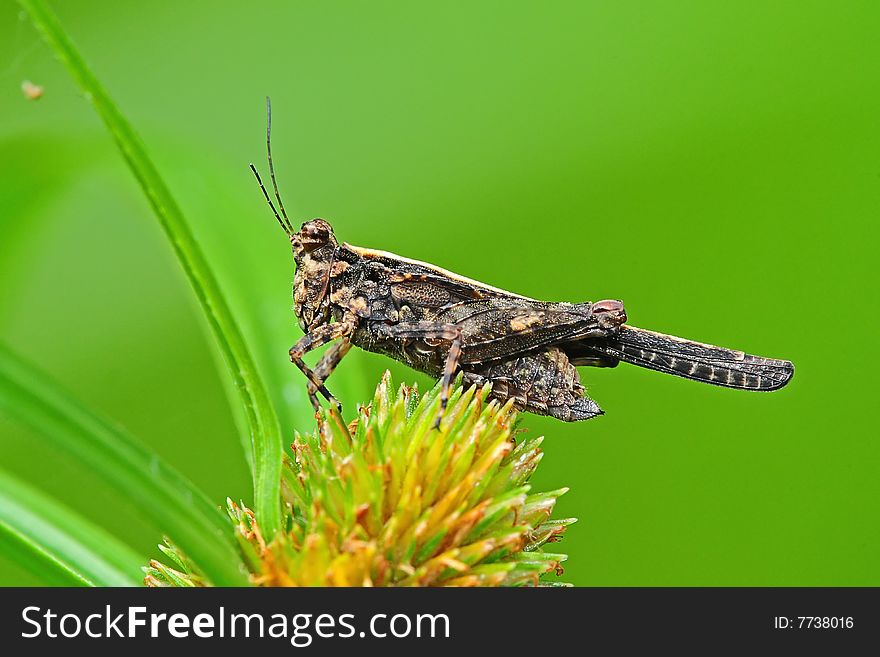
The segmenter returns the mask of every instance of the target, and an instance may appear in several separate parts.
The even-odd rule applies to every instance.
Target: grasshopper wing
[[[549,303],[512,298],[498,298],[460,304],[441,312],[437,318],[439,322],[456,325],[462,329],[462,353],[461,362],[465,364],[501,360],[570,340],[608,337],[614,331],[601,327],[590,309],[590,304]]]
[[[739,351],[692,341],[668,335],[624,325],[615,336],[595,341],[585,340],[564,345],[563,348],[575,365],[593,364],[590,360],[599,355],[689,379],[726,387],[749,390],[770,391],[776,390],[786,385],[793,375],[794,367],[790,361],[760,357]]]

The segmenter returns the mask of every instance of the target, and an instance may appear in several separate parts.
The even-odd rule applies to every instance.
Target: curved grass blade
[[[48,583],[59,585],[111,586],[137,586],[141,584],[140,565],[145,559],[100,528],[21,481],[0,470],[0,545],[13,556],[18,564],[26,568]]]
[[[0,553],[6,563],[11,563],[36,578],[38,586],[67,587],[88,586],[89,582],[81,574],[70,569],[68,565],[61,562],[53,555],[20,534],[4,523],[0,521]]]
[[[104,122],[146,195],[192,286],[219,346],[245,412],[251,436],[245,447],[253,471],[255,510],[262,519],[264,532],[271,537],[280,527],[280,486],[282,443],[278,420],[240,330],[213,273],[196,242],[174,198],[147,154],[139,137],[93,74],[53,13],[42,0],[19,0],[20,5],[27,11],[34,25],[77,83]]]
[[[56,384],[0,345],[0,410],[31,426],[48,439],[55,449],[62,449],[89,467],[96,477],[100,477],[125,494],[143,514],[151,519],[193,556],[202,555],[199,562],[209,579],[219,585],[243,585],[248,582],[241,568],[241,560],[227,521],[216,506],[178,472],[122,430],[82,405]]]

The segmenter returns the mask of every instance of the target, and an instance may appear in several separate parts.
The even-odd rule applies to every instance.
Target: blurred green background
[[[794,361],[798,372],[787,389],[769,396],[718,389],[622,365],[615,370],[582,369],[583,382],[608,415],[574,426],[527,415],[522,425],[547,438],[535,488],[571,487],[556,515],[579,517],[560,548],[570,555],[564,578],[579,585],[880,585],[879,467],[873,370],[877,362],[877,228],[880,203],[880,6],[875,2],[268,3],[80,2],[52,4],[94,70],[140,133],[222,280],[282,414],[286,439],[312,426],[302,376],[288,363],[286,350],[300,334],[290,308],[293,267],[288,248],[246,166],[264,163],[264,95],[273,96],[275,161],[288,209],[296,219],[329,218],[342,240],[418,258],[520,293],[553,300],[624,299],[632,324]],[[98,118],[12,1],[2,0],[0,12],[0,337],[152,447],[217,500],[251,497],[249,477],[211,342],[192,294],[143,196]],[[125,501],[12,421],[0,417],[2,464],[152,556],[162,528],[144,524]],[[390,365],[398,382],[428,379],[360,351],[347,359],[329,385],[349,407],[367,399],[382,370]],[[0,585],[39,583],[0,555]],[[45,87],[43,99],[28,102],[19,88],[25,78]]]

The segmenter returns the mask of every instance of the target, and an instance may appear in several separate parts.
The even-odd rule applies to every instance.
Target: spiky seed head
[[[321,413],[316,432],[295,436],[291,457],[285,457],[282,486],[284,529],[274,537],[263,536],[258,520],[247,506],[227,499],[227,511],[254,586],[500,586],[544,584],[548,576],[561,574],[566,555],[544,552],[544,545],[558,540],[574,519],[550,519],[556,501],[567,489],[532,494],[528,481],[541,459],[541,438],[515,440],[515,410],[487,400],[489,389],[456,387],[439,430],[432,428],[440,404],[438,387],[420,398],[415,387],[402,386],[394,393],[389,372],[384,373],[370,405],[359,408],[356,420],[347,425],[336,411]],[[170,544],[162,549],[175,567],[153,561],[146,569],[145,584],[152,586],[198,586],[210,584],[195,565]]]

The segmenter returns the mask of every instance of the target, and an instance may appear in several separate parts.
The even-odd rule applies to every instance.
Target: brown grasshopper
[[[441,380],[439,426],[455,375],[460,372],[466,384],[491,384],[491,395],[503,403],[511,398],[518,409],[567,421],[586,420],[603,412],[586,394],[575,366],[614,367],[621,361],[690,379],[732,388],[769,391],[783,387],[794,374],[790,361],[764,358],[628,326],[623,303],[616,300],[577,303],[540,301],[490,286],[426,263],[338,241],[329,222],[314,218],[295,230],[285,211],[276,182],[271,154],[271,111],[269,107],[267,126],[267,155],[277,210],[254,165],[250,166],[269,205],[291,244],[296,268],[293,290],[294,311],[304,335],[289,351],[290,359],[308,378],[309,399],[318,410],[317,393],[339,406],[324,383],[352,345],[388,356]],[[328,343],[333,343],[313,370],[302,361],[305,354]]]

